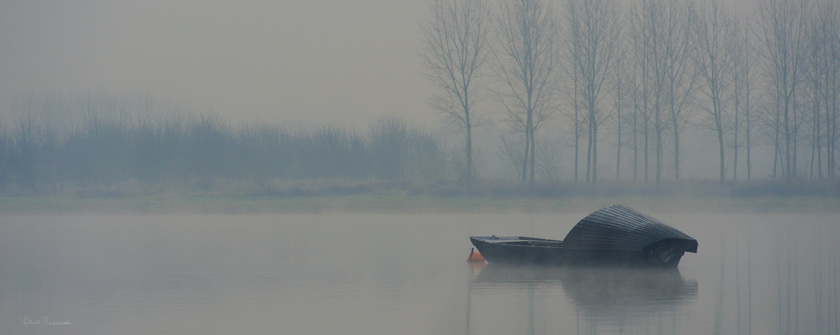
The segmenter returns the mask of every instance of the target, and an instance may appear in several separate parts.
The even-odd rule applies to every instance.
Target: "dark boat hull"
[[[471,236],[470,239],[473,244],[487,261],[495,263],[519,264],[566,265],[592,265],[662,267],[676,267],[685,251],[673,246],[665,244],[654,245],[644,250],[635,251],[584,249],[574,249],[562,248],[562,241],[514,236],[510,237],[480,236]],[[550,243],[526,243],[531,241],[550,241]]]
[[[547,264],[563,265],[570,264],[600,264],[638,266],[676,267],[684,254],[688,252],[697,253],[698,242],[684,233],[653,218],[622,205],[614,205],[597,210],[579,221],[562,241],[529,237],[515,236],[500,237],[494,236],[470,236],[471,241],[487,261],[500,263]]]
[[[560,246],[560,241],[525,237],[497,237],[493,236],[487,237],[471,236],[470,239],[472,243],[478,250],[484,258],[491,262],[506,263],[525,263],[542,264],[557,263],[562,260],[563,252]]]

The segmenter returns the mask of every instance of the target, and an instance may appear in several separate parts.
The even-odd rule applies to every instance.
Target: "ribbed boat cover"
[[[686,244],[693,245],[694,250],[690,247],[685,251],[696,252],[696,241],[684,233],[653,218],[622,205],[615,205],[597,210],[583,219],[568,233],[563,242],[563,248],[578,249],[619,250],[633,251],[640,250],[653,243],[666,239],[680,239],[690,241]]]

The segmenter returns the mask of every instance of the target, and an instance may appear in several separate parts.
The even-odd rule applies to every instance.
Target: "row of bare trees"
[[[632,178],[661,182],[668,157],[676,180],[681,179],[681,138],[687,129],[700,131],[715,143],[720,183],[739,178],[739,171],[752,179],[754,149],[759,142],[773,151],[772,177],[789,181],[806,178],[836,178],[836,121],[840,68],[840,4],[830,0],[770,0],[760,2],[753,15],[745,15],[720,0],[689,1],[685,0],[560,0],[554,3],[544,0],[501,0],[495,5],[483,0],[432,0],[431,14],[422,26],[425,45],[421,53],[433,83],[440,89],[432,100],[434,108],[448,115],[465,135],[465,180],[473,181],[473,128],[491,119],[508,124],[521,138],[516,156],[519,179],[533,185],[539,151],[538,130],[559,128],[574,144],[574,179],[596,184],[602,131],[614,140],[616,178],[621,178],[621,161],[632,161]],[[511,142],[504,140],[506,153],[511,151]],[[579,166],[586,170],[579,178]]]

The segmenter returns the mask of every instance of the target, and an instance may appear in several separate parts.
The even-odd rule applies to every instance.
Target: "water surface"
[[[4,334],[390,334],[785,334],[789,333],[838,334],[838,293],[840,269],[840,220],[835,213],[648,213],[699,240],[699,253],[685,255],[677,271],[645,271],[596,268],[543,268],[490,265],[477,270],[464,262],[470,250],[468,235],[526,235],[561,239],[585,213],[387,214],[351,213],[244,215],[37,215],[0,217],[0,328]]]

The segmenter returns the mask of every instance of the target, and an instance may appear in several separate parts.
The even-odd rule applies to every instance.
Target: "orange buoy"
[[[473,248],[472,248],[469,256],[467,261],[471,263],[479,262],[483,263],[486,262],[485,258],[477,251]]]

